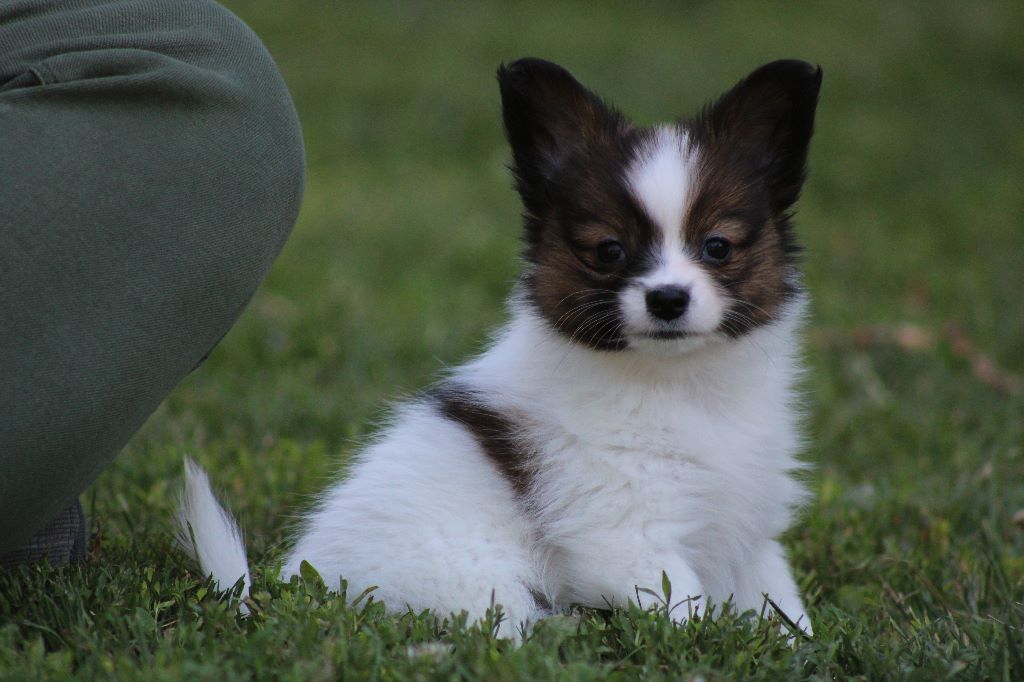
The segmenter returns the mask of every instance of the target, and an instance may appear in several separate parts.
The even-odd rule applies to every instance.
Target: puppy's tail
[[[178,523],[177,541],[182,550],[196,561],[206,575],[212,575],[218,590],[230,589],[239,579],[243,579],[243,594],[248,595],[251,583],[245,548],[240,530],[235,520],[219,503],[212,492],[206,472],[190,458],[185,458],[185,481],[177,517]],[[239,608],[244,613],[248,613],[248,608],[242,603]]]

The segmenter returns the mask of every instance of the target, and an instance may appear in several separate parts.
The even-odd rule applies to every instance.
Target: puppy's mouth
[[[659,340],[672,340],[690,337],[694,335],[690,332],[679,330],[656,330],[652,331],[648,331],[643,334],[644,337]]]

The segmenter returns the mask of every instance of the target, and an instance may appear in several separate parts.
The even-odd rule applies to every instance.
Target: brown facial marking
[[[623,174],[641,140],[649,133],[635,129],[624,117],[583,86],[561,67],[541,60],[525,59],[501,68],[498,75],[507,135],[513,152],[513,171],[525,211],[525,260],[529,263],[522,279],[527,300],[556,330],[574,341],[600,350],[617,350],[626,347],[617,295],[624,282],[648,259],[653,231],[625,188]],[[620,241],[628,257],[623,267],[612,270],[597,266],[593,249],[604,238]]]
[[[699,187],[689,210],[684,231],[685,239],[698,254],[706,238],[715,235],[727,238],[733,245],[729,258],[722,265],[705,264],[706,269],[731,299],[721,331],[736,337],[772,320],[799,288],[794,256],[799,250],[792,232],[791,207],[799,196],[806,174],[806,161],[822,72],[803,61],[777,61],[755,70],[689,124],[691,149],[699,155]]]
[[[699,150],[699,184],[682,233],[693,254],[702,254],[705,240],[711,237],[724,237],[731,245],[729,256],[723,264],[705,263],[704,268],[718,284],[729,300],[720,330],[729,336],[737,337],[774,319],[782,306],[795,294],[796,276],[790,253],[782,237],[782,231],[789,226],[772,215],[767,195],[762,186],[743,175],[742,170],[722,163],[713,148]]]
[[[530,299],[553,326],[574,341],[601,350],[619,350],[626,346],[617,294],[627,279],[645,267],[649,260],[655,238],[654,227],[636,205],[625,186],[622,174],[642,133],[624,126],[611,135],[593,138],[590,145],[573,151],[563,159],[561,171],[548,182],[548,203],[539,215],[528,215],[528,242],[524,256],[531,264],[523,278]],[[596,249],[605,239],[620,242],[626,258],[621,267],[611,268],[600,262]]]
[[[574,341],[602,350],[625,349],[618,293],[625,282],[650,267],[657,232],[624,187],[623,173],[653,130],[634,128],[625,118],[576,81],[564,68],[541,60],[525,59],[499,69],[504,121],[514,160],[512,168],[525,210],[525,257],[529,264],[522,277],[526,297],[554,328]],[[726,237],[733,246],[729,258],[721,263],[703,262],[706,269],[732,301],[720,330],[734,337],[772,320],[798,287],[793,255],[798,250],[792,235],[789,212],[802,186],[822,71],[793,60],[774,62],[754,71],[693,121],[683,123],[694,152],[699,154],[698,189],[689,207],[682,235],[694,254],[701,254],[708,236]],[[594,247],[603,239],[616,239],[629,256],[624,266],[610,270],[595,263]]]

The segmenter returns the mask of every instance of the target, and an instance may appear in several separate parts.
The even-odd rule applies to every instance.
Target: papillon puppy
[[[516,187],[525,209],[524,270],[509,300],[510,319],[483,354],[455,369],[422,396],[398,408],[386,428],[355,458],[346,477],[323,494],[283,564],[284,577],[297,574],[306,560],[334,587],[344,578],[352,595],[368,589],[394,611],[430,609],[442,616],[465,611],[475,620],[496,603],[504,610],[501,633],[515,638],[525,624],[576,605],[605,608],[652,601],[642,587],[661,593],[663,572],[675,597],[691,597],[691,610],[732,601],[737,610],[762,609],[766,596],[805,631],[812,629],[779,538],[806,497],[800,482],[799,337],[805,304],[791,219],[805,176],[822,71],[802,61],[777,61],[759,68],[693,118],[651,127],[636,126],[555,63],[525,58],[497,70]],[[224,588],[249,575],[238,527],[215,501],[203,470],[189,463],[180,519],[182,544]]]

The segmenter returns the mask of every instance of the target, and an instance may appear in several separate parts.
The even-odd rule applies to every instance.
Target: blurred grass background
[[[291,87],[304,128],[310,168],[304,208],[292,238],[248,310],[202,368],[186,379],[85,497],[95,525],[94,564],[153,565],[182,581],[190,574],[170,550],[168,517],[183,453],[193,454],[210,469],[246,528],[253,558],[272,564],[289,525],[395,399],[426,386],[440,369],[475,352],[504,317],[503,300],[517,272],[519,209],[507,171],[494,71],[499,63],[531,54],[558,62],[640,122],[649,123],[688,115],[764,61],[793,56],[821,64],[825,74],[809,180],[796,217],[814,309],[808,332],[808,456],[816,465],[813,507],[787,540],[820,633],[814,649],[772,650],[795,674],[864,675],[952,672],[1024,676],[1024,520],[1012,520],[1024,506],[1024,190],[1024,4],[1007,2],[823,3],[439,3],[236,0],[224,3],[261,35]],[[81,633],[71,624],[42,623],[64,642],[42,634],[51,650],[75,650],[74,666],[111,659],[121,636]],[[654,658],[654,669],[738,675],[743,653],[711,666],[678,651],[679,660]],[[72,591],[95,582],[95,569],[42,577]],[[587,656],[563,644],[551,656],[583,660],[582,677],[621,669],[586,665]],[[158,644],[136,645],[156,669],[183,671],[173,655],[158,666],[146,653]],[[465,660],[465,670],[517,676],[500,661],[478,669]],[[35,630],[22,623],[14,641],[30,641]]]

